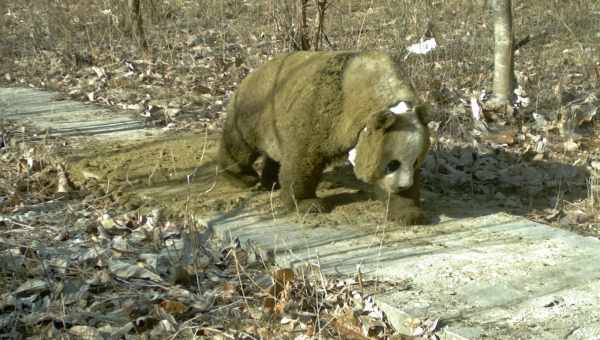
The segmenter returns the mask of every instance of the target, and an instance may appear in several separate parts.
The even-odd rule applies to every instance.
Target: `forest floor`
[[[189,284],[191,271],[200,291],[207,291],[206,296],[182,297],[187,292],[165,289],[165,296],[154,296],[155,287],[137,295],[145,283],[128,281],[130,277],[152,279],[153,274],[117,261],[110,270],[103,260],[107,254],[79,254],[78,265],[45,262],[66,240],[87,237],[110,241],[117,250],[123,245],[122,234],[139,233],[140,240],[156,246],[173,234],[198,223],[190,218],[190,209],[200,212],[226,211],[249,202],[268,214],[274,209],[271,193],[252,194],[214,185],[210,163],[228,98],[246,74],[272,56],[290,49],[297,21],[293,2],[253,1],[218,1],[207,5],[189,1],[168,1],[143,9],[148,49],[140,48],[139,38],[123,29],[124,16],[117,4],[92,1],[84,5],[67,1],[45,6],[9,1],[1,5],[0,85],[57,90],[67,98],[130,111],[132,115],[142,116],[147,125],[167,129],[170,137],[158,144],[154,140],[132,147],[120,141],[87,146],[87,154],[72,159],[71,148],[59,138],[42,143],[24,142],[44,132],[3,120],[0,126],[0,166],[5,175],[0,180],[0,208],[3,214],[18,214],[21,218],[0,220],[2,258],[12,262],[1,268],[0,287],[10,293],[1,302],[0,335],[10,338],[18,334],[43,338],[57,334],[66,338],[92,332],[95,336],[123,334],[156,337],[176,336],[177,332],[227,338],[298,334],[365,337],[362,320],[344,305],[328,307],[333,318],[326,333],[312,315],[324,307],[308,303],[295,306],[307,319],[291,318],[284,323],[291,299],[269,300],[269,290],[283,283],[288,294],[319,294],[310,281],[282,269],[266,269],[259,261],[239,262],[245,250],[235,245],[203,245],[204,252],[193,271],[183,268],[172,274],[171,281]],[[524,44],[516,51],[517,99],[513,114],[473,113],[473,105],[483,105],[490,94],[493,59],[492,18],[477,1],[452,1],[413,5],[388,1],[380,3],[357,1],[330,2],[321,49],[375,49],[405,53],[409,76],[420,96],[433,106],[432,149],[423,169],[426,205],[458,200],[477,209],[507,212],[586,235],[600,237],[600,92],[600,4],[594,1],[578,1],[568,5],[538,1],[514,4],[515,40]],[[383,207],[376,202],[360,201],[340,206],[336,213],[300,222],[332,224],[341,223],[381,222]],[[138,195],[128,195],[130,186],[159,201],[166,184],[188,182],[190,173],[214,199],[162,201],[163,209],[155,210]],[[80,318],[96,318],[99,311],[114,311],[95,321],[95,325],[130,318],[131,323],[116,329],[81,326]],[[438,47],[426,55],[410,54],[404,49],[424,37],[435,37]],[[92,308],[70,321],[60,306],[77,304],[93,295]],[[320,193],[328,195],[344,194],[333,181],[325,181]],[[341,167],[333,178],[345,184],[354,180],[347,168]],[[57,193],[68,174],[79,188]],[[35,319],[14,319],[18,313],[36,308]],[[62,287],[48,286],[48,277],[63,277]],[[387,337],[393,332],[386,324],[376,334]],[[340,288],[333,285],[324,289],[336,297]],[[16,297],[27,297],[33,302],[16,304]],[[173,162],[186,171],[171,172]],[[254,301],[239,304],[240,294]],[[158,224],[163,235],[151,235]],[[113,302],[117,290],[124,301]],[[278,330],[271,330],[276,313]],[[163,261],[161,255],[146,261]],[[66,168],[58,165],[70,158]],[[193,319],[199,313],[206,319]]]

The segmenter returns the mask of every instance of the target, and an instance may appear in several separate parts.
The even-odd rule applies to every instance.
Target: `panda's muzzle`
[[[406,190],[412,187],[413,183],[412,175],[408,176],[407,174],[400,174],[396,173],[394,177],[395,177],[390,192],[397,194],[398,193]]]

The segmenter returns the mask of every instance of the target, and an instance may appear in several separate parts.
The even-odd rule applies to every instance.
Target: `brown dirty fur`
[[[359,143],[359,134],[363,142],[358,147],[357,163],[361,167],[355,170],[358,178],[373,185],[382,172],[381,148],[388,130],[415,130],[429,141],[419,108],[408,114],[406,119],[388,113],[389,108],[401,101],[414,103],[418,101],[411,86],[407,83],[399,66],[387,54],[379,52],[297,52],[276,57],[250,74],[242,83],[230,102],[219,152],[219,163],[226,175],[247,186],[251,186],[259,182],[269,190],[276,185],[281,186],[281,198],[287,207],[304,211],[326,211],[330,209],[316,195],[316,189],[324,169],[331,161],[344,155]],[[381,200],[390,201],[390,217],[412,224],[418,222],[418,218],[413,218],[412,208],[419,212],[419,192],[418,171],[415,171],[414,188],[393,195],[377,194]],[[266,157],[260,179],[252,165],[260,155]],[[427,150],[419,150],[423,155]],[[367,132],[361,133],[366,126]],[[405,147],[400,143],[397,148]]]

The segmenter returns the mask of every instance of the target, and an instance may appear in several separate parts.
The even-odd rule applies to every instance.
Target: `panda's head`
[[[429,146],[429,136],[425,116],[428,110],[422,105],[414,107],[409,102],[401,101],[386,110],[372,114],[369,118],[365,128],[360,132],[356,148],[350,151],[349,160],[353,163],[355,175],[364,182],[377,185],[386,192],[393,194],[409,189],[413,185],[414,175],[424,159]]]

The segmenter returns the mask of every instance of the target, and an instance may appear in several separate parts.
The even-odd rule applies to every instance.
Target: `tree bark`
[[[6,1],[0,1],[0,29],[4,29],[5,17],[6,17],[7,9],[6,11],[7,6]]]
[[[494,74],[493,81],[494,101],[500,106],[512,105],[512,99],[514,87],[514,61],[512,19],[512,0],[492,0],[492,10],[494,18],[494,38],[495,42],[494,65]]]
[[[299,20],[299,25],[297,33],[296,44],[296,50],[310,50],[309,29],[307,23],[307,14],[308,0],[299,0],[300,7]]]
[[[321,42],[321,38],[323,34],[323,30],[325,17],[325,13],[327,6],[327,0],[316,0],[317,16],[315,32],[314,39],[313,44],[314,42],[314,49],[315,51],[320,49]]]
[[[135,24],[135,31],[140,44],[145,50],[148,47],[144,31],[142,14],[141,13],[140,0],[130,0],[128,1],[130,13],[130,19],[131,31],[134,31],[133,27]]]

